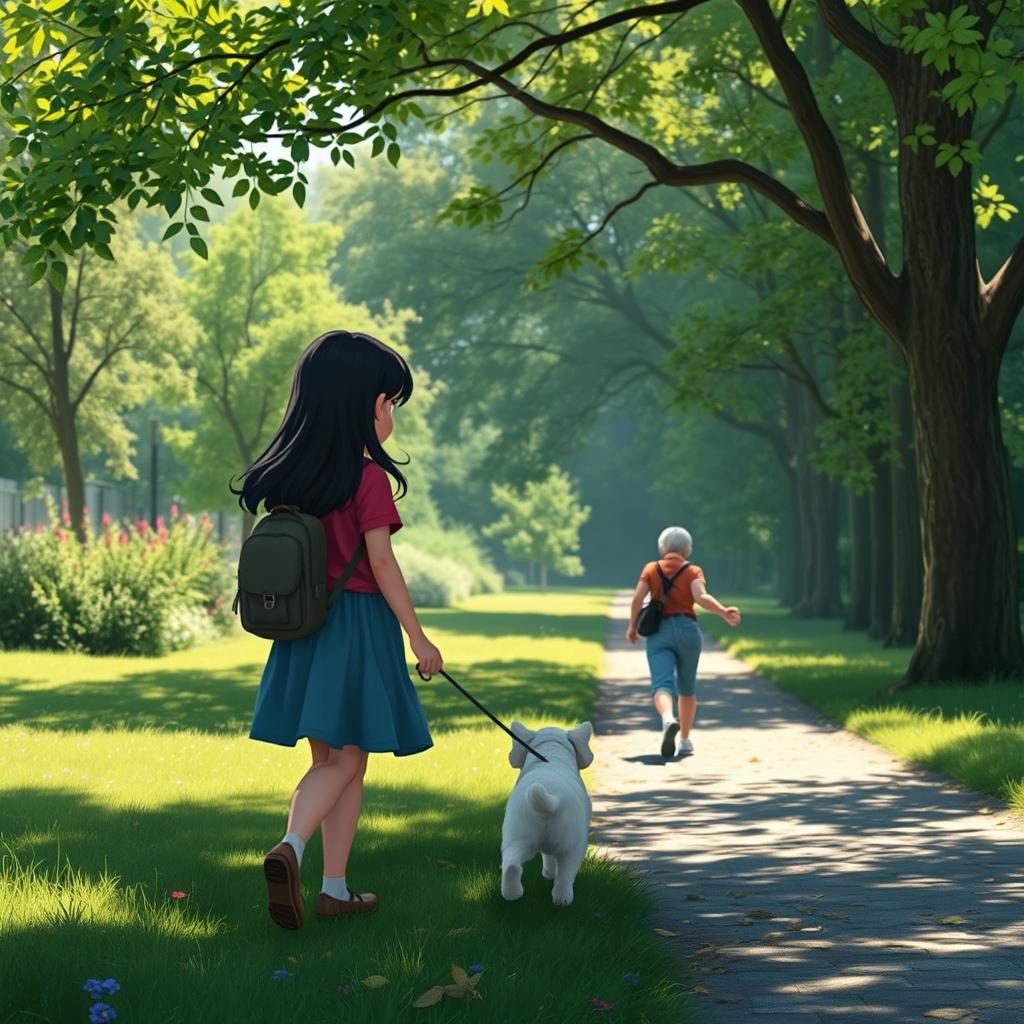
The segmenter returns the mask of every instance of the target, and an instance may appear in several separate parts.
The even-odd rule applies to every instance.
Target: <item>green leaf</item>
[[[182,221],[178,221],[170,224],[162,236],[162,241],[172,237],[182,229],[184,225]]]
[[[296,182],[293,187],[292,191],[294,200],[301,209],[304,205],[306,194],[306,189],[302,182]]]
[[[393,166],[397,166],[401,152],[398,143],[392,142],[387,146],[387,159]]]
[[[191,248],[204,260],[208,259],[208,252],[206,243],[202,238],[196,237],[191,237],[189,240]]]
[[[190,212],[193,218],[200,221],[209,222],[209,216],[206,209],[202,205],[194,204],[190,208]]]
[[[220,206],[224,205],[218,193],[214,189],[206,187],[201,189],[202,196],[215,205]]]
[[[232,197],[239,197],[249,192],[250,184],[249,180],[243,178],[236,183],[232,192]]]
[[[259,203],[261,194],[258,189],[254,188],[249,194],[248,201],[251,209],[255,210]]]
[[[371,150],[371,158],[374,158],[380,154],[384,148],[385,144],[385,139],[379,135],[374,138]]]
[[[342,157],[349,166],[353,168],[356,166],[354,157],[348,149],[342,152]]]

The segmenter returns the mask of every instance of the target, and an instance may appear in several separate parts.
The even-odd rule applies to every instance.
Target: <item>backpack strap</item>
[[[663,587],[660,600],[664,601],[666,595],[678,577],[689,567],[690,563],[685,561],[680,568],[671,578],[667,577],[661,567],[659,562],[656,562],[656,568],[663,581]]]
[[[350,561],[332,589],[327,602],[328,606],[332,604],[354,571],[366,549],[365,536],[361,541],[353,557]]]

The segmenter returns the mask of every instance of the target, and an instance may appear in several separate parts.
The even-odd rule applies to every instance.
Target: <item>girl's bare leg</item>
[[[290,802],[287,831],[299,835],[305,843],[338,801],[339,796],[354,778],[361,775],[365,768],[366,752],[353,745],[347,745],[339,749],[329,747],[329,754],[325,760],[315,762],[298,783]]]
[[[662,718],[666,713],[670,714],[673,709],[672,695],[671,691],[661,688],[654,690],[653,699],[654,707]]]
[[[321,823],[321,832],[323,848],[324,875],[335,878],[346,874],[347,862],[357,827],[363,791],[363,781],[368,759],[368,752],[363,751],[360,768],[345,788]]]

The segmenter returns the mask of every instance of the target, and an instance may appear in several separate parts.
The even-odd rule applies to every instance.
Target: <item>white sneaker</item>
[[[678,754],[684,756],[688,756],[694,754],[694,749],[692,741],[688,738],[680,740]]]
[[[661,754],[663,758],[668,759],[673,756],[675,749],[675,739],[679,729],[679,725],[677,721],[673,719],[664,724],[661,748]]]

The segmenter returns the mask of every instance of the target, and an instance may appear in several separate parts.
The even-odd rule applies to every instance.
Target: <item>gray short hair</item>
[[[682,527],[672,526],[663,530],[659,536],[658,541],[659,553],[676,552],[685,558],[692,552],[692,538],[689,532]]]

